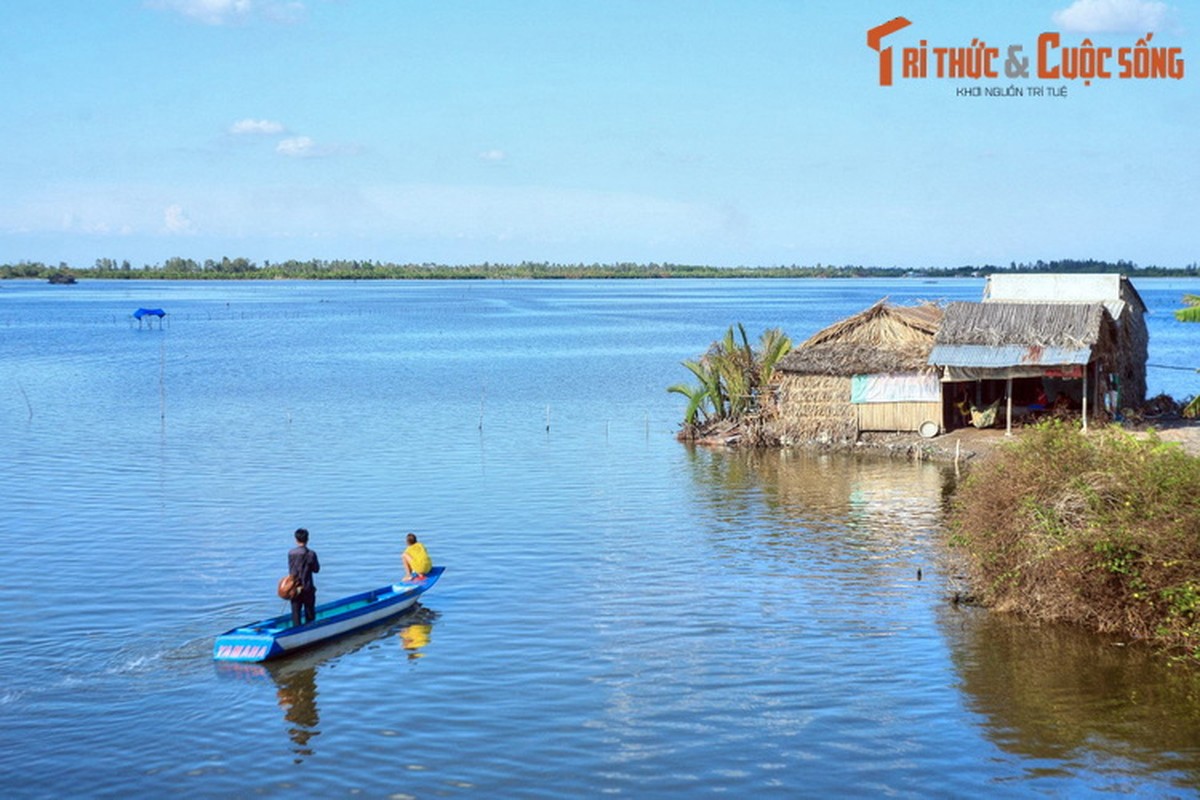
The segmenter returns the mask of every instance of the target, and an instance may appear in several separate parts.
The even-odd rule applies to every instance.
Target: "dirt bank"
[[[825,442],[797,443],[790,446],[835,452],[872,452],[898,458],[965,463],[982,457],[1020,435],[1022,427],[1015,427],[1011,436],[1002,428],[975,429],[963,428],[926,439],[915,432],[895,433],[870,432],[861,434],[857,442]],[[1200,457],[1200,420],[1189,420],[1173,415],[1121,426],[1132,435],[1147,436],[1152,429],[1164,441],[1177,443],[1190,455]],[[690,441],[697,445],[718,448],[751,446],[736,423],[725,422],[709,430],[702,436]]]
[[[1177,419],[1161,420],[1145,427],[1153,427],[1163,441],[1177,442],[1191,455],[1200,457],[1200,420]]]
[[[1011,437],[1001,428],[978,429],[964,428],[927,439],[913,433],[867,433],[862,435],[854,449],[877,450],[896,456],[941,461],[967,461],[985,456],[997,447],[1020,435],[1020,428],[1014,428]],[[1200,457],[1200,420],[1190,420],[1179,418],[1164,418],[1124,429],[1137,436],[1145,436],[1153,429],[1163,441],[1176,442],[1190,455]]]

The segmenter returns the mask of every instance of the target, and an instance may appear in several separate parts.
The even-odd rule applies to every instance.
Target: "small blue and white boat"
[[[278,657],[373,625],[398,615],[415,604],[420,596],[434,585],[444,571],[444,567],[435,567],[423,578],[389,585],[316,606],[316,621],[293,627],[290,613],[235,628],[218,636],[214,643],[213,658],[220,661],[259,662]]]

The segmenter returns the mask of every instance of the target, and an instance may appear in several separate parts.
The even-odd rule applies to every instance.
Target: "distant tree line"
[[[1009,261],[1008,272],[1121,272],[1124,276],[1135,272],[1139,275],[1166,275],[1183,276],[1196,275],[1198,271],[1195,261],[1180,270],[1170,270],[1157,266],[1140,267],[1131,261],[1122,260],[1112,261],[1099,261],[1093,258],[1069,258],[1055,261],[1044,261],[1040,258],[1036,261]]]
[[[842,265],[723,267],[666,263],[580,263],[522,262],[515,264],[446,265],[431,263],[399,263],[369,260],[293,260],[257,263],[244,257],[198,260],[173,256],[160,263],[133,266],[130,261],[98,257],[91,266],[81,267],[61,262],[55,265],[29,261],[0,265],[0,279],[38,278],[48,279],[55,275],[96,279],[338,279],[572,279],[681,278],[978,277],[997,272],[1113,273],[1134,274],[1146,277],[1191,277],[1200,275],[1200,269],[1195,261],[1184,268],[1140,267],[1129,261],[1108,262],[1091,259],[1072,259],[1026,263],[1011,262],[1007,268],[985,265],[919,269]]]

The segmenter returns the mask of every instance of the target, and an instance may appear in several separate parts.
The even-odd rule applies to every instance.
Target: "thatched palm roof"
[[[1067,377],[1083,377],[1082,368],[1097,360],[1112,367],[1120,365],[1125,357],[1116,335],[1116,325],[1103,303],[988,301],[983,303],[958,302],[949,304],[929,358],[930,362],[940,367],[946,380],[975,380],[1045,376],[1061,369]]]
[[[1098,344],[1104,331],[1106,312],[1103,303],[1002,302],[990,301],[984,303],[954,302],[947,305],[944,318],[935,338],[938,345],[979,345],[984,346],[1021,345],[1080,349]]]
[[[895,373],[928,369],[927,360],[943,313],[941,308],[933,304],[906,307],[891,305],[884,299],[864,311],[840,321],[820,331],[792,350],[777,366],[779,371],[815,375],[841,375]]]

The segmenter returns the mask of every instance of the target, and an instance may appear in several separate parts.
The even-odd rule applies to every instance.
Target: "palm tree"
[[[1200,322],[1200,295],[1185,294],[1183,299],[1185,307],[1174,312],[1177,319],[1182,322]],[[1181,411],[1183,417],[1192,418],[1200,416],[1200,394],[1191,400]]]
[[[685,425],[694,426],[708,422],[712,418],[722,416],[721,390],[719,384],[719,376],[702,362],[690,361],[682,362],[683,366],[690,370],[700,381],[699,385],[675,384],[668,388],[668,392],[678,393],[689,399],[684,419]]]
[[[759,411],[762,407],[760,392],[770,385],[776,363],[790,350],[791,340],[778,329],[769,329],[762,334],[758,349],[752,348],[743,325],[739,323],[727,330],[722,338],[714,343],[699,361],[681,362],[700,381],[699,385],[676,384],[668,388],[669,392],[679,393],[690,400],[683,421],[688,433],[694,433],[698,427],[725,420],[741,421]]]
[[[759,373],[758,380],[760,386],[769,386],[773,381],[775,366],[790,351],[792,344],[791,340],[778,328],[772,328],[763,332],[760,339],[759,356]]]
[[[1197,295],[1185,294],[1183,300],[1185,307],[1174,312],[1177,319],[1183,322],[1200,322],[1200,296]]]
[[[749,375],[753,357],[743,326],[739,322],[738,327],[741,334],[742,343],[740,347],[735,340],[732,325],[726,332],[725,336],[711,346],[707,357],[711,366],[720,377],[727,408],[726,416],[736,418],[744,414],[751,403],[753,387]]]

